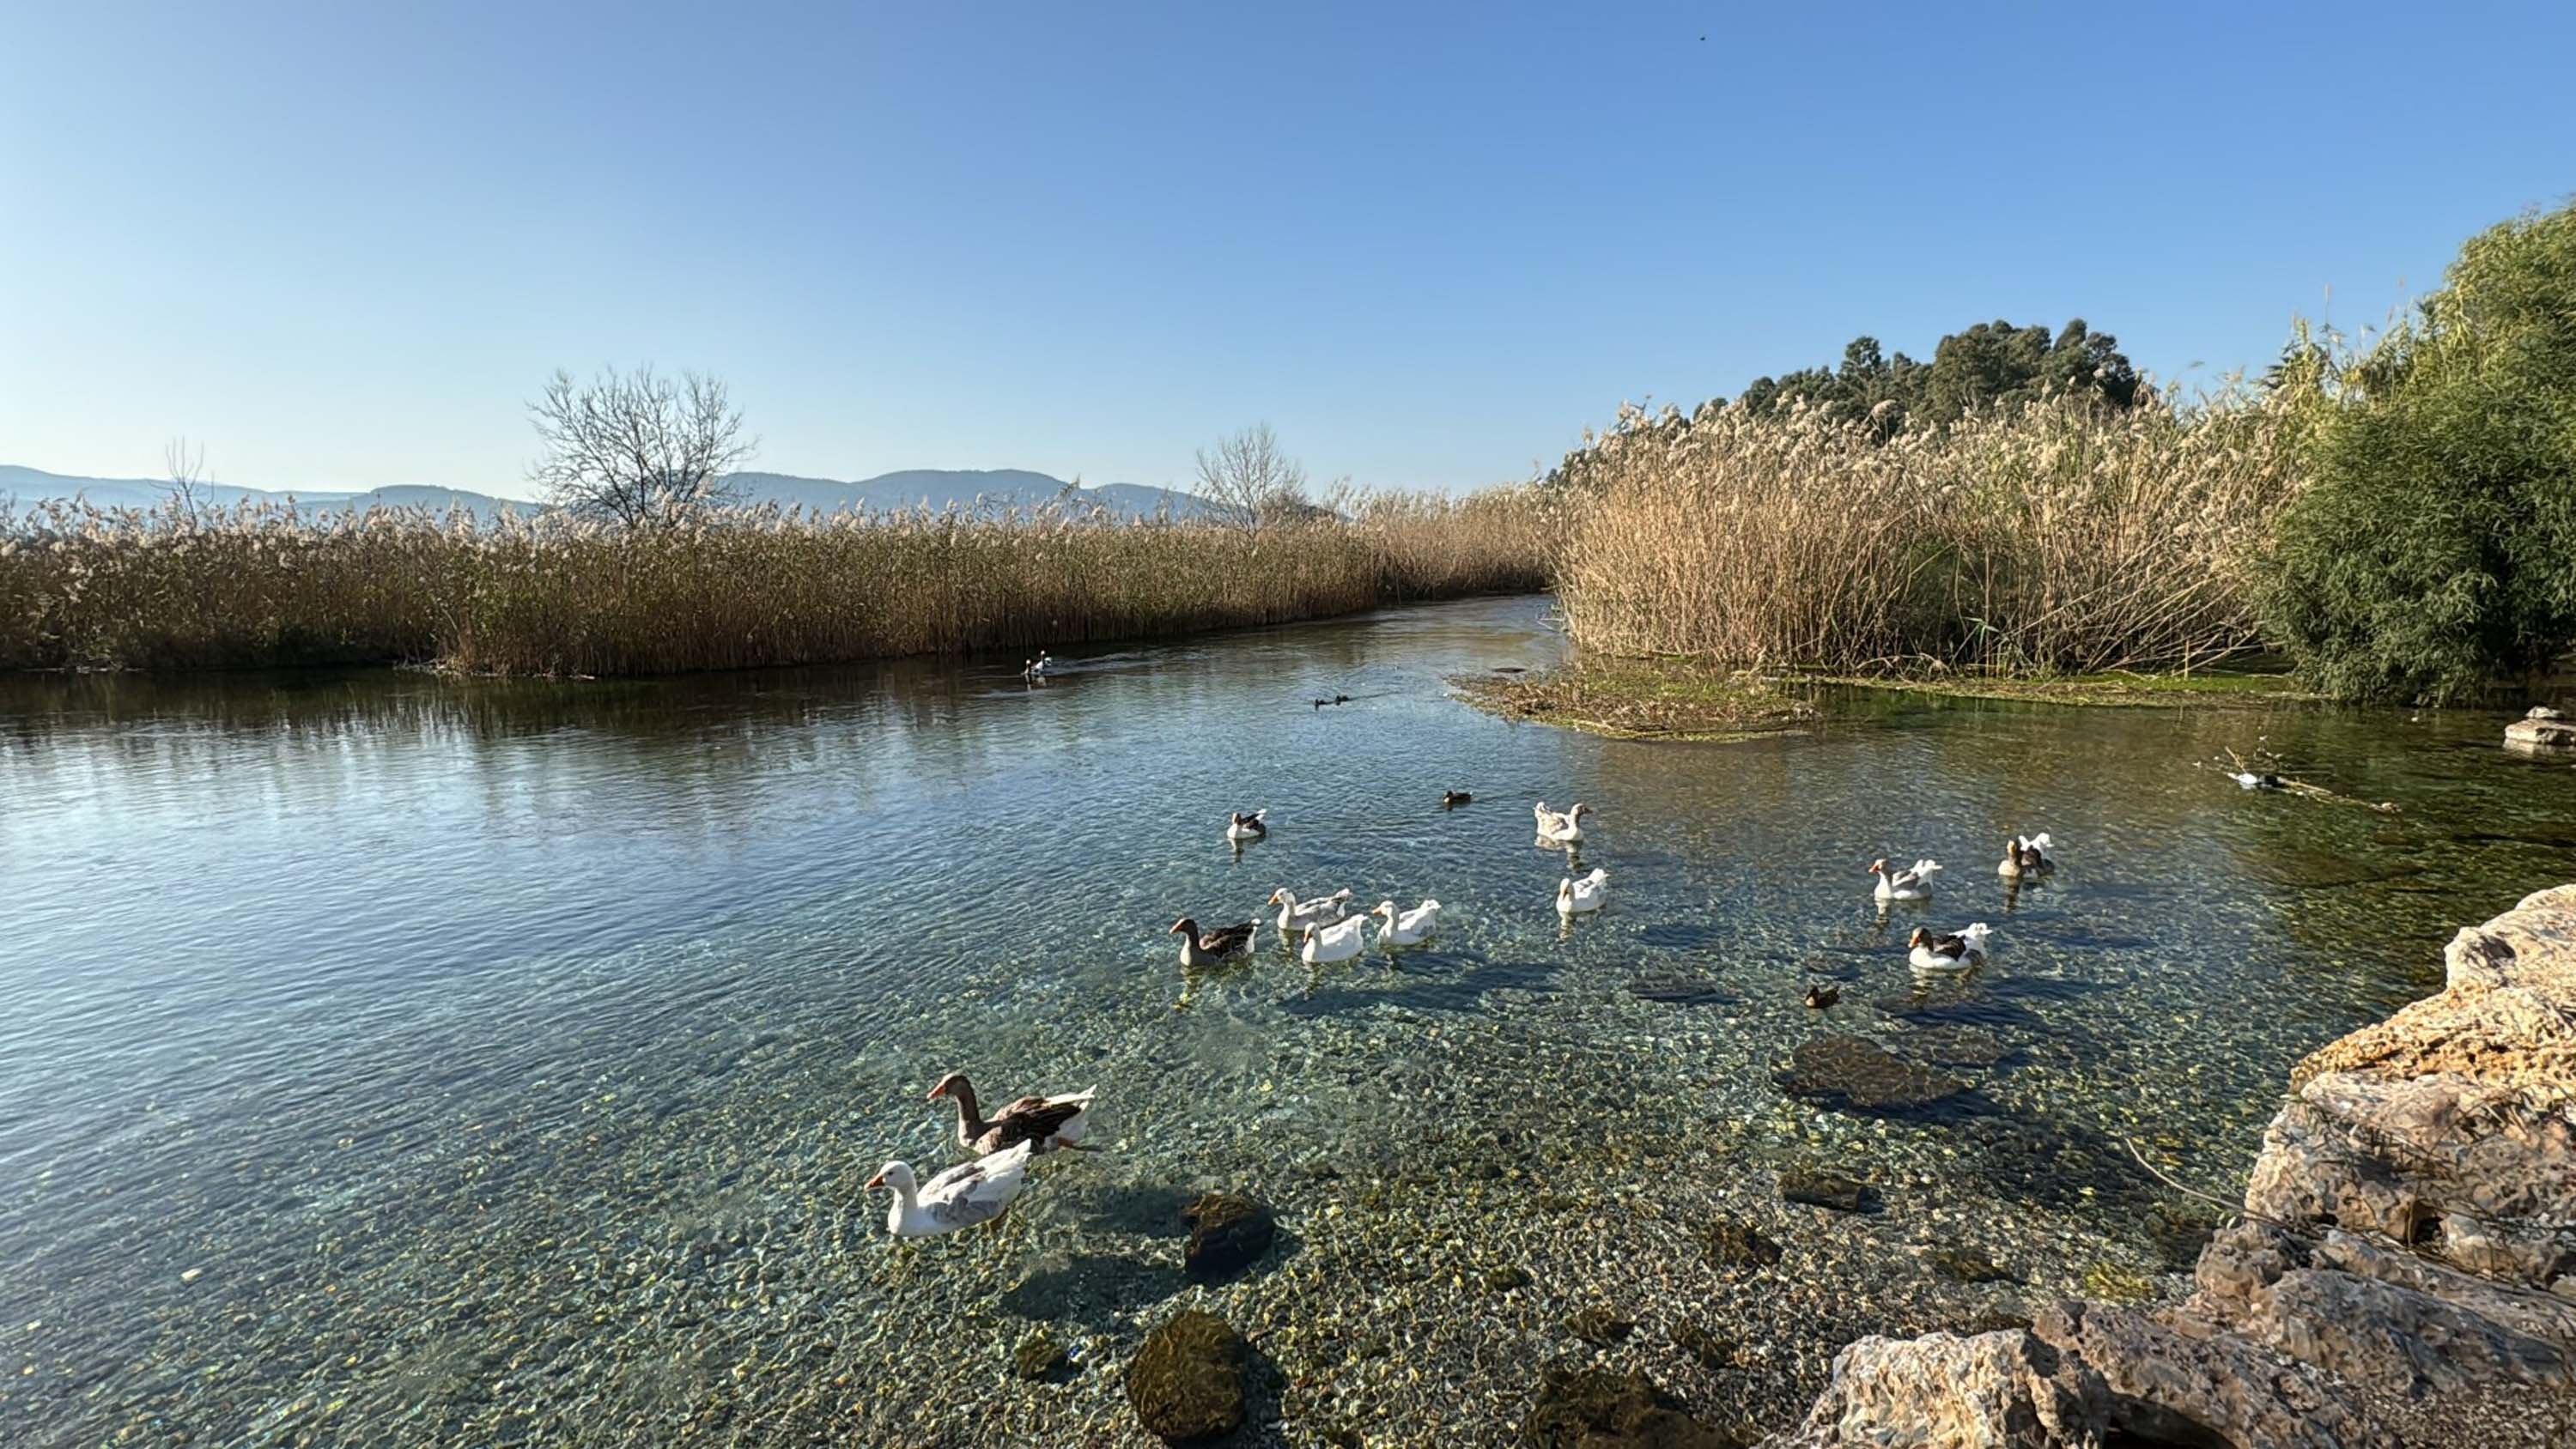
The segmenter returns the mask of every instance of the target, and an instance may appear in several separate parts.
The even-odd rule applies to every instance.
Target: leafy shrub
[[[2282,518],[2265,612],[2274,633],[2313,685],[2346,697],[2457,700],[2499,678],[2544,669],[2576,639],[2576,206],[2501,224],[2470,240],[2416,315],[2357,358],[2294,351],[2289,368],[2319,412],[2309,448],[2314,483]]]

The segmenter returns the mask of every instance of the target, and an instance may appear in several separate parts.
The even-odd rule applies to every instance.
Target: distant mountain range
[[[759,472],[728,475],[742,486],[745,502],[800,506],[814,513],[883,512],[916,508],[1031,508],[1055,501],[1077,508],[1101,507],[1125,517],[1149,517],[1166,511],[1174,518],[1206,517],[1217,507],[1194,494],[1130,484],[1083,487],[1034,470],[901,470],[850,482]],[[216,505],[231,506],[245,501],[289,505],[313,514],[382,506],[447,510],[463,506],[483,517],[540,511],[539,504],[449,488],[407,485],[360,491],[304,490],[285,491],[203,483],[200,495]],[[81,500],[103,508],[151,508],[169,498],[168,484],[160,480],[69,476],[21,466],[0,464],[0,505],[13,501],[21,507],[49,500]]]

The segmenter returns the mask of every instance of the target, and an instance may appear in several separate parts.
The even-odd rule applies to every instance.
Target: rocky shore
[[[1835,1359],[1831,1381],[1801,1426],[1768,1441],[1768,1449],[2072,1449],[2235,1446],[2239,1449],[2350,1449],[2354,1446],[2508,1449],[2576,1441],[2576,986],[2576,884],[2538,893],[2450,944],[2446,990],[2316,1051],[2293,1072],[2292,1097],[2268,1127],[2237,1225],[2203,1250],[2188,1299],[2145,1309],[2070,1301],[2039,1311],[2028,1329],[1855,1341]]]
[[[2570,721],[2557,709],[2540,706],[2531,709],[2525,718],[2510,723],[2504,732],[2508,746],[2539,750],[2576,748],[2576,721]]]

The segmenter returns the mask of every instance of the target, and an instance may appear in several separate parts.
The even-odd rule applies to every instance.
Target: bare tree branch
[[[165,443],[163,488],[189,522],[196,522],[205,501],[204,452],[202,445],[193,448],[184,436]]]
[[[1305,495],[1306,475],[1301,465],[1283,453],[1269,424],[1262,422],[1219,440],[1213,450],[1201,449],[1196,453],[1196,492],[1217,505],[1226,521],[1251,532],[1301,516],[1309,508]]]
[[[743,489],[728,476],[757,450],[757,440],[744,436],[741,413],[732,407],[723,381],[687,372],[677,382],[661,377],[648,365],[622,375],[606,369],[586,385],[559,369],[529,411],[547,454],[531,467],[530,477],[556,505],[636,527],[671,527],[742,500]]]

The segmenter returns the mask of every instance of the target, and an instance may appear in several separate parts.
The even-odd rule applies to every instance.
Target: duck
[[[1606,898],[1608,874],[1604,869],[1596,868],[1582,878],[1567,877],[1562,880],[1557,895],[1557,909],[1563,916],[1600,910]]]
[[[2235,772],[2229,776],[2244,790],[2279,790],[2284,787],[2280,777],[2275,773]]]
[[[895,1196],[886,1216],[889,1233],[896,1237],[920,1237],[946,1233],[998,1219],[1027,1186],[1026,1170],[1034,1144],[1024,1143],[943,1171],[925,1183],[917,1183],[913,1169],[903,1161],[890,1161],[866,1183],[866,1190],[889,1189]]]
[[[1925,899],[1931,894],[1930,879],[1944,868],[1929,859],[1918,860],[1912,867],[1893,871],[1884,857],[1871,864],[1870,871],[1876,877],[1875,896],[1880,901]]]
[[[1938,935],[1925,928],[1916,928],[1909,937],[1910,963],[1919,970],[1955,970],[1981,964],[1986,958],[1986,944],[1992,929],[1984,923],[1974,923],[1953,934]]]
[[[1841,985],[1833,983],[1811,983],[1805,990],[1804,1003],[1808,1008],[1821,1010],[1835,1005],[1841,998]]]
[[[1542,800],[1534,808],[1537,832],[1542,839],[1560,843],[1581,842],[1585,837],[1579,821],[1591,811],[1588,805],[1578,802],[1565,812],[1552,812]]]
[[[1273,892],[1267,904],[1279,906],[1278,928],[1284,936],[1292,932],[1310,931],[1321,925],[1339,921],[1347,915],[1347,904],[1353,893],[1346,888],[1331,895],[1300,901],[1286,887]]]
[[[1301,958],[1310,965],[1344,961],[1357,957],[1365,947],[1364,931],[1370,917],[1360,916],[1316,926],[1308,932],[1301,951]]]
[[[960,1145],[979,1154],[991,1154],[1026,1143],[1038,1154],[1076,1144],[1087,1134],[1087,1111],[1096,1094],[1096,1089],[1055,1097],[1024,1096],[1003,1107],[989,1120],[982,1117],[973,1087],[964,1073],[951,1072],[930,1088],[927,1100],[935,1102],[945,1097],[958,1104],[957,1133]]]
[[[1444,790],[1441,802],[1443,809],[1450,809],[1471,803],[1473,797],[1469,792],[1461,790]]]
[[[1206,969],[1230,958],[1250,953],[1254,947],[1258,922],[1249,921],[1203,932],[1193,918],[1183,917],[1167,933],[1183,936],[1180,952],[1181,963],[1186,970]]]
[[[1226,834],[1228,839],[1237,843],[1266,838],[1266,809],[1248,813],[1232,812]]]
[[[2000,876],[2015,878],[2054,871],[2055,865],[2049,854],[2054,844],[2046,831],[2030,837],[2014,836],[2008,841],[2005,853],[1997,869]]]
[[[1434,933],[1441,906],[1437,900],[1427,898],[1418,906],[1400,913],[1392,900],[1382,901],[1372,910],[1371,915],[1383,918],[1379,939],[1380,946],[1400,946],[1418,944]]]

